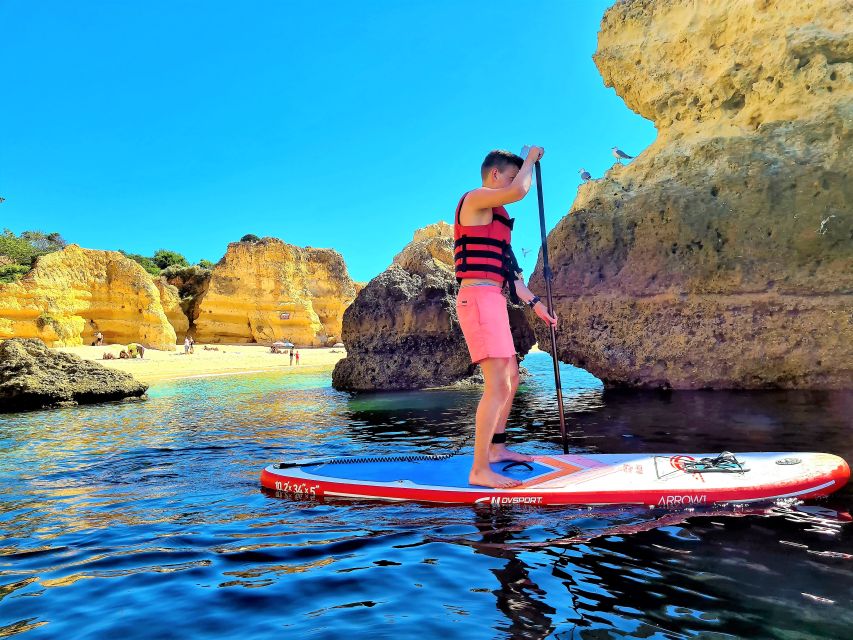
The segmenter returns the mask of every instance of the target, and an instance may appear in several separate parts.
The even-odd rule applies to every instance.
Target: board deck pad
[[[261,485],[279,496],[300,499],[344,498],[348,499],[503,505],[525,504],[542,505],[639,504],[671,508],[728,503],[767,502],[789,498],[802,499],[828,495],[846,485],[851,473],[847,464],[841,457],[822,453],[736,453],[740,467],[734,471],[690,472],[690,462],[718,456],[711,453],[534,455],[534,462],[507,468],[505,462],[491,464],[492,470],[522,482],[519,487],[496,489],[469,484],[467,480],[473,456],[460,455],[439,459],[372,458],[364,460],[328,461],[309,461],[267,466],[261,473]]]

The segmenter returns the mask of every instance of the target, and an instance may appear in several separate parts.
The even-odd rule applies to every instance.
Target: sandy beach
[[[286,354],[272,354],[268,346],[254,344],[246,345],[219,345],[196,345],[194,353],[185,355],[183,345],[178,345],[175,351],[166,351],[146,349],[143,359],[118,359],[118,354],[125,345],[60,347],[56,350],[76,354],[84,359],[97,361],[107,367],[130,373],[139,380],[150,383],[166,380],[217,375],[226,375],[270,371],[279,371],[284,374],[294,374],[302,372],[315,372],[332,369],[337,361],[346,356],[344,349],[316,348],[299,349],[300,365],[290,365],[290,357]],[[104,352],[114,353],[116,360],[102,360]]]

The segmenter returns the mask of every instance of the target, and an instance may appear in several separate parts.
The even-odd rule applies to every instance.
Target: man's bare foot
[[[489,459],[491,463],[505,461],[531,462],[535,459],[531,456],[509,450],[504,444],[492,444],[490,448]]]
[[[489,469],[484,470],[472,470],[469,475],[469,484],[494,488],[509,488],[518,486],[522,483],[517,480],[506,477],[494,472]]]

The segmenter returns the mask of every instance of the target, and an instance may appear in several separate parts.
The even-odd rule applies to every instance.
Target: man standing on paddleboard
[[[457,207],[454,222],[456,276],[460,286],[456,301],[457,314],[473,363],[480,365],[485,381],[484,391],[476,413],[474,460],[469,476],[469,484],[498,488],[515,487],[521,483],[492,471],[489,463],[501,461],[532,461],[531,457],[507,449],[505,428],[519,380],[518,362],[510,328],[506,300],[502,291],[505,284],[512,302],[524,301],[547,324],[556,326],[557,319],[550,315],[546,307],[526,286],[511,247],[511,235],[514,219],[510,218],[503,205],[519,201],[529,193],[534,165],[544,154],[544,148],[531,146],[525,159],[507,151],[498,150],[488,153],[481,167],[482,186],[463,195]]]

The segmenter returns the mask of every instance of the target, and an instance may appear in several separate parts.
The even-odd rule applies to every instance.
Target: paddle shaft
[[[548,313],[553,316],[554,312],[551,283],[552,275],[549,264],[544,209],[544,205],[540,162],[536,161],[535,167],[538,201],[543,263],[543,271],[545,282]],[[553,363],[558,405],[560,426],[564,454],[568,454],[568,447],[561,382],[556,347],[556,331],[554,325],[549,325],[551,342],[551,352]]]

